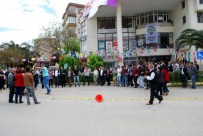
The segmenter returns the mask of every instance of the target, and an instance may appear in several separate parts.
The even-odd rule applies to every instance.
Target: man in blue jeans
[[[197,69],[195,65],[194,66],[193,62],[190,62],[190,66],[189,70],[192,82],[192,87],[190,88],[196,89],[196,81]]]
[[[47,93],[45,93],[49,95],[51,91],[51,89],[50,89],[48,84],[50,79],[50,77],[48,73],[48,70],[45,66],[43,62],[41,65],[41,67],[36,67],[41,70],[42,70],[43,82],[43,86],[47,89]]]

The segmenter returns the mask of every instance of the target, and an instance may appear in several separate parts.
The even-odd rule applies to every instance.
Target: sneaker
[[[30,102],[27,102],[27,105],[30,105]]]

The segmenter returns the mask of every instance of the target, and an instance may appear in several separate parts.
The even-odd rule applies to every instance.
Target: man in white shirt
[[[120,86],[121,84],[121,76],[122,68],[121,70],[120,65],[118,65],[117,72],[117,86]]]
[[[150,94],[151,92],[150,97],[149,103],[145,104],[148,105],[153,105],[154,97],[158,99],[160,104],[163,99],[162,96],[158,95],[157,90],[156,92],[157,86],[157,76],[156,72],[154,68],[154,65],[152,64],[148,64],[148,68],[150,71],[149,76],[145,76],[146,79],[149,80],[150,86]]]

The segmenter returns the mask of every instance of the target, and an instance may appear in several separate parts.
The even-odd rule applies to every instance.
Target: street
[[[168,96],[164,96],[164,100],[160,105],[156,98],[153,105],[147,106],[146,104],[148,101],[150,94],[149,90],[131,88],[99,86],[84,86],[79,87],[53,88],[51,94],[52,95],[45,95],[46,91],[38,87],[36,94],[38,100],[42,104],[35,105],[31,97],[31,103],[28,107],[25,96],[23,98],[24,104],[12,104],[8,103],[8,89],[0,92],[0,136],[150,136],[201,136],[203,132],[203,87],[197,87],[197,89],[193,89],[189,88],[183,89],[179,87],[169,87],[170,92]],[[103,94],[104,101],[100,103],[96,102],[95,99],[96,94]]]

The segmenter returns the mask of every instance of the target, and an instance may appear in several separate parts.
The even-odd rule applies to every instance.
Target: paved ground
[[[45,90],[40,89],[36,90],[38,99],[42,103],[39,105],[34,105],[33,100],[31,105],[27,107],[26,103],[22,104],[9,104],[7,99],[8,95],[8,91],[4,91],[0,92],[0,136],[150,136],[203,136],[203,87],[193,90],[189,88],[185,89],[179,88],[170,88],[170,93],[168,97],[164,97],[164,100],[162,104],[158,104],[158,100],[155,101],[153,106],[144,105],[148,102],[149,94],[149,90],[117,87],[106,87],[84,86],[86,87],[60,88],[54,88],[50,96],[45,95]],[[102,94],[105,100],[101,103],[97,103],[94,98],[97,94]],[[25,96],[23,98],[24,102],[26,102]]]

